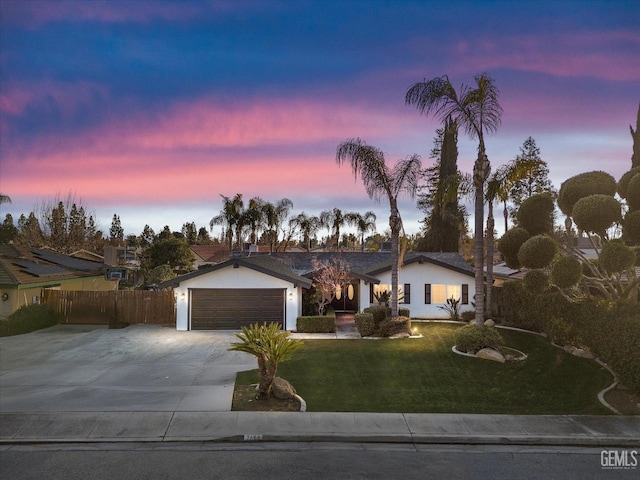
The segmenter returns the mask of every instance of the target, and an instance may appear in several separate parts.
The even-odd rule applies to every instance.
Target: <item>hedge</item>
[[[376,327],[372,313],[356,313],[355,316],[355,323],[361,336],[364,337],[373,335],[376,329]]]
[[[323,316],[303,316],[297,317],[296,328],[297,332],[304,333],[331,333],[335,332],[335,316],[330,316],[327,315]]]
[[[22,306],[5,320],[0,320],[0,337],[16,335],[32,332],[55,325],[59,323],[59,317],[47,305],[41,304],[31,304],[33,305]]]

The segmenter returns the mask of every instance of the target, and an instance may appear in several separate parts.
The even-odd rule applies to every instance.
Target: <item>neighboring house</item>
[[[103,264],[53,252],[49,250],[22,250],[12,244],[1,244],[0,249],[0,317],[7,317],[20,307],[34,303],[39,303],[43,289],[94,291],[115,290],[116,283],[105,280],[104,275]]]
[[[219,263],[223,262],[229,258],[229,248],[225,245],[215,244],[213,245],[191,245],[190,248],[194,255],[194,268],[197,269]]]
[[[232,258],[220,264],[202,269],[161,284],[161,288],[174,287],[177,303],[177,330],[212,329],[235,329],[254,322],[273,321],[281,323],[286,330],[295,330],[297,317],[302,314],[302,297],[311,286],[315,261],[327,262],[334,258],[342,258],[350,267],[352,280],[343,293],[339,291],[332,305],[335,310],[361,311],[366,307],[377,304],[374,294],[391,289],[391,254],[387,252],[312,252],[280,252],[266,255],[254,254]],[[461,309],[472,309],[471,302],[475,294],[473,269],[460,255],[453,253],[406,253],[399,275],[399,283],[403,296],[401,306],[409,308],[413,318],[448,318],[448,313],[441,308],[451,296],[461,301]]]

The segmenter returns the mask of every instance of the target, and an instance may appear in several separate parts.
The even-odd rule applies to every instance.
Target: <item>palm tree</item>
[[[7,203],[12,203],[12,201],[10,197],[1,193],[0,194],[0,204]]]
[[[400,260],[399,239],[403,226],[397,202],[400,193],[406,193],[411,199],[415,196],[421,171],[421,164],[420,157],[415,154],[399,161],[391,169],[387,166],[384,154],[381,150],[368,145],[360,138],[346,140],[337,146],[336,160],[339,165],[349,161],[355,176],[360,175],[368,195],[377,201],[384,197],[389,201],[390,212],[389,225],[391,230],[392,250],[392,261],[391,280],[392,286],[391,313],[392,317],[398,317],[398,273]]]
[[[233,250],[233,244],[234,230],[236,234],[236,239],[239,245],[241,239],[240,234],[242,227],[242,218],[244,205],[242,199],[242,194],[237,194],[232,198],[220,194],[223,200],[223,207],[219,214],[211,219],[210,224],[211,230],[216,225],[223,225],[226,230],[226,234],[229,245],[229,249]]]
[[[477,158],[474,165],[473,175],[475,191],[474,213],[475,221],[474,255],[476,324],[480,326],[484,324],[484,253],[483,249],[484,205],[484,185],[490,173],[490,163],[486,154],[484,134],[496,132],[501,123],[502,109],[498,101],[498,90],[489,74],[484,73],[475,76],[476,87],[472,88],[462,85],[458,94],[447,76],[437,77],[429,81],[418,82],[407,91],[405,99],[406,104],[415,105],[420,112],[426,114],[432,113],[443,122],[450,118],[458,123],[472,139],[477,138],[479,142]]]
[[[253,245],[257,242],[258,232],[263,226],[263,220],[264,218],[262,208],[265,202],[259,197],[253,197],[249,202],[247,207],[243,214],[243,224],[249,229],[250,241]]]
[[[293,202],[287,198],[284,198],[277,201],[276,204],[269,202],[264,203],[263,207],[263,212],[266,225],[267,226],[270,240],[270,252],[273,253],[276,242],[277,243],[281,227],[288,216],[290,210],[293,206]]]
[[[293,225],[298,228],[299,228],[302,235],[306,250],[310,252],[311,246],[311,239],[315,234],[318,230],[320,226],[320,222],[318,217],[314,216],[308,216],[304,211],[292,219]]]
[[[349,225],[355,226],[360,237],[361,247],[361,251],[364,252],[365,243],[364,236],[369,232],[374,233],[376,230],[376,217],[375,213],[371,211],[368,211],[362,215],[357,212],[350,212],[345,215],[346,220]]]
[[[486,200],[488,204],[488,209],[486,233],[487,237],[486,246],[487,255],[486,262],[486,278],[487,286],[486,309],[488,316],[492,313],[493,258],[494,244],[494,235],[495,223],[493,213],[493,204],[495,200],[499,200],[505,204],[504,212],[505,226],[505,233],[507,229],[508,212],[506,207],[506,203],[509,197],[509,193],[515,183],[526,179],[531,173],[537,162],[519,158],[502,166],[496,170],[487,183],[486,196]]]

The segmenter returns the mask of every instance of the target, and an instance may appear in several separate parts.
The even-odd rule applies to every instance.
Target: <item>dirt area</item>
[[[245,386],[239,386],[237,385],[234,390],[232,405],[232,411],[300,411],[300,404],[298,400],[279,400],[273,397],[263,400],[256,400],[255,397],[256,392],[255,385]]]

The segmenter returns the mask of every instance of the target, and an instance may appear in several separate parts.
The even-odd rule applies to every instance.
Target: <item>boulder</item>
[[[284,379],[279,377],[275,377],[273,383],[272,381],[271,389],[273,396],[278,399],[285,400],[293,399],[296,393],[295,389],[288,381]]]
[[[489,327],[493,327],[495,326],[495,322],[491,319],[487,319],[484,323],[484,326]]]
[[[573,355],[577,357],[588,359],[593,359],[594,355],[588,350],[579,348],[575,348],[571,353]]]
[[[506,362],[505,361],[505,357],[499,352],[495,350],[488,348],[484,348],[476,353],[476,357],[479,358],[495,361],[502,363]]]

